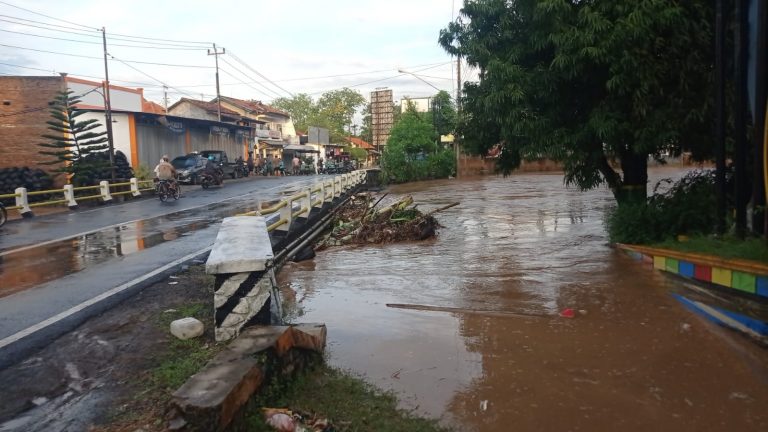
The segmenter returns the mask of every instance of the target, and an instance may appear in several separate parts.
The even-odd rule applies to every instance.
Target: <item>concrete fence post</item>
[[[336,175],[333,179],[333,198],[338,198],[341,194],[341,177]]]
[[[306,213],[303,214],[302,217],[309,218],[309,214],[312,209],[312,205],[311,196],[312,193],[311,188],[307,188],[305,192],[305,196],[299,199],[300,207],[301,211],[302,210],[306,209]]]
[[[319,189],[318,194],[320,199],[314,204],[314,207],[322,207],[326,199],[325,194],[325,182],[321,182],[317,184],[316,184],[315,188]]]
[[[75,199],[74,192],[74,188],[72,184],[68,184],[63,186],[64,199],[67,201],[67,205],[70,210],[74,210],[77,209],[78,205]]]
[[[20,187],[21,188],[16,188],[14,192],[17,196],[15,198],[15,204],[18,208],[19,212],[22,217],[27,218],[34,216],[28,202],[28,193],[26,188]]]
[[[138,179],[134,177],[130,179],[130,189],[131,187],[132,196],[136,197],[141,195],[141,193],[139,189],[139,186]]]
[[[104,202],[107,203],[112,201],[112,197],[110,191],[110,187],[109,182],[104,180],[99,183],[101,196]]]
[[[323,183],[324,190],[323,191],[323,201],[326,202],[331,202],[333,197],[333,182],[324,180]]]
[[[276,228],[276,229],[280,231],[289,231],[292,224],[292,218],[293,220],[292,212],[293,214],[292,205],[292,199],[286,197],[285,201],[288,203],[279,209],[279,217],[281,221],[287,221]]]

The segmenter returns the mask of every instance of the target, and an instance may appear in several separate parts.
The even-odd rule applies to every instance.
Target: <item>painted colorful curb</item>
[[[653,268],[672,273],[688,278],[721,286],[763,298],[768,298],[768,266],[757,262],[741,260],[729,260],[712,256],[661,249],[634,245],[616,244],[617,247],[623,250],[630,256],[636,260],[652,264]]]

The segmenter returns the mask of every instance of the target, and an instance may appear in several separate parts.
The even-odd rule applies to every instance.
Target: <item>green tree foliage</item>
[[[385,178],[397,183],[434,178],[445,178],[455,172],[455,159],[452,150],[438,150],[435,141],[435,131],[431,124],[415,111],[410,109],[401,115],[399,120],[393,127],[381,158],[381,163]]]
[[[289,98],[283,97],[273,100],[271,105],[284,111],[290,113],[295,127],[300,130],[307,133],[309,126],[317,126],[309,123],[316,117],[318,109],[313,99],[307,94],[301,93]]]
[[[710,127],[713,50],[712,24],[714,3],[703,0],[680,2],[653,0],[516,0],[466,0],[459,19],[440,32],[440,43],[450,54],[459,55],[479,70],[480,82],[465,84],[461,106],[465,115],[459,126],[466,148],[482,154],[496,144],[502,144],[500,167],[506,174],[517,167],[523,158],[547,157],[564,162],[566,182],[587,190],[607,182],[619,203],[644,201],[646,194],[648,156],[659,157],[663,151],[678,153],[684,148],[703,158],[713,146]]]
[[[358,161],[363,161],[363,162],[367,159],[368,153],[365,149],[353,147],[350,147],[348,150],[350,157]]]
[[[432,99],[431,112],[428,113],[428,120],[433,124],[439,135],[444,135],[455,132],[457,124],[457,113],[451,97],[447,91],[441,90]]]
[[[295,127],[306,132],[310,126],[328,128],[332,142],[342,142],[344,138],[349,135],[348,130],[352,123],[353,118],[358,109],[365,106],[366,100],[360,92],[346,88],[325,92],[316,102],[308,94],[299,94],[291,98],[277,98],[271,104],[291,114]]]
[[[89,178],[100,172],[109,166],[104,158],[94,157],[96,153],[103,152],[108,149],[106,132],[94,132],[102,126],[96,119],[76,120],[87,111],[76,109],[75,105],[81,102],[78,96],[73,96],[73,91],[60,91],[51,103],[51,120],[47,121],[48,129],[53,132],[41,136],[50,141],[39,145],[49,150],[39,151],[40,155],[53,156],[53,160],[40,162],[41,164],[54,165],[61,165],[53,171],[60,173],[65,173],[78,178]]]

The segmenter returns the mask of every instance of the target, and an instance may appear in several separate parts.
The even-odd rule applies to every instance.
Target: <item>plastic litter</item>
[[[575,313],[574,309],[570,308],[566,308],[561,311],[559,315],[564,318],[573,318],[575,317]]]
[[[333,432],[336,430],[327,418],[322,418],[302,412],[279,408],[261,408],[264,414],[265,422],[277,431],[282,432]]]

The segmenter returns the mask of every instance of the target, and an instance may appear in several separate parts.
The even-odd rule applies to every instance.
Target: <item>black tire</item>
[[[207,189],[210,187],[211,183],[209,178],[208,177],[204,177],[201,182],[201,185],[203,189]]]
[[[178,183],[173,193],[173,196],[174,200],[178,200],[180,197],[180,189],[181,187]]]
[[[158,197],[161,202],[166,202],[169,197],[170,194],[168,185],[164,182],[163,182],[158,185]]]
[[[190,178],[190,184],[193,185],[198,185],[200,181],[198,176],[197,174],[193,174]]]
[[[4,225],[6,223],[7,219],[7,212],[3,206],[1,204],[0,206],[0,227]]]

